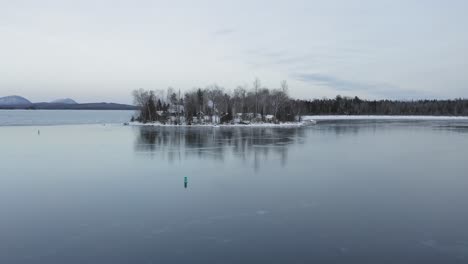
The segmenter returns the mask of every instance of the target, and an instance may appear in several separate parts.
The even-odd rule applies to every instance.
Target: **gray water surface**
[[[0,263],[468,263],[468,122],[443,121],[400,122],[396,121],[333,121],[306,128],[233,128],[131,127],[118,125],[8,126],[0,127]]]
[[[130,120],[135,111],[129,110],[0,110],[0,126],[16,126],[61,125],[86,124],[102,124],[109,123],[107,124],[119,123],[121,124]]]

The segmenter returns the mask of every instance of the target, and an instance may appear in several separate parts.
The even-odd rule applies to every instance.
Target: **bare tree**
[[[146,91],[140,88],[141,89],[135,90],[132,92],[135,105],[137,105],[140,109],[140,115],[137,119],[144,122],[151,121],[155,121],[156,119],[156,111],[155,96],[153,91]]]
[[[286,80],[281,81],[281,87],[282,88],[273,90],[272,95],[272,99],[273,111],[275,118],[279,118],[281,109],[285,107],[285,106],[289,101],[290,100],[288,94],[288,85]],[[282,113],[281,116],[284,116],[284,113]]]
[[[262,117],[262,120],[266,114],[269,113],[270,103],[270,93],[269,89],[265,88],[263,88],[259,90],[258,95],[258,100],[259,110]]]
[[[284,94],[288,95],[288,85],[286,80],[283,80],[281,83],[281,89]]]
[[[246,113],[245,104],[247,94],[247,92],[246,88],[242,86],[238,86],[234,91],[233,98],[234,102],[234,113]]]
[[[213,119],[213,115],[219,115],[221,111],[220,106],[222,105],[224,97],[222,96],[224,95],[223,88],[215,84],[207,88],[207,93],[209,101],[210,99],[212,112],[211,115],[211,121]]]
[[[284,105],[288,100],[288,98],[286,94],[280,89],[276,89],[272,91],[272,96],[271,94],[272,99],[271,101],[273,110],[273,114],[276,119],[280,118],[279,117],[279,113],[280,109],[284,107]]]
[[[254,82],[253,83],[253,87],[255,95],[255,118],[257,117],[258,109],[258,90],[259,90],[261,86],[261,82],[260,82],[259,78],[255,78]]]
[[[174,91],[174,88],[170,87],[167,88],[166,97],[166,102],[169,103],[173,103],[171,102],[175,99],[173,98],[175,93]],[[175,98],[176,100],[176,97]]]
[[[143,107],[146,103],[149,97],[149,91],[147,91],[141,88],[138,89],[133,91],[132,93],[133,97],[133,101],[135,105],[139,107]]]

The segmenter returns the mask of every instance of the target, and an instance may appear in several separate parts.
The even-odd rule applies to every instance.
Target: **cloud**
[[[257,48],[255,49],[251,49],[244,51],[245,54],[244,59],[246,63],[254,67],[262,68],[275,67],[280,67],[287,72],[292,71],[290,70],[296,71],[300,69],[298,68],[304,69],[311,68],[315,67],[319,60],[316,56],[308,53],[302,54],[297,54],[297,52],[293,52],[286,50],[274,50],[266,48]]]
[[[371,84],[352,81],[341,79],[337,77],[330,75],[321,74],[313,73],[308,73],[306,74],[296,74],[295,79],[308,83],[321,85],[334,88],[335,89],[341,91],[367,90],[371,90],[378,89],[382,85]],[[385,88],[391,88],[388,84]]]
[[[293,77],[297,80],[307,83],[325,86],[333,89],[339,92],[343,92],[364,91],[377,97],[392,99],[419,99],[433,97],[426,92],[417,91],[415,90],[403,89],[397,86],[385,83],[369,83],[347,80],[331,75],[315,73],[309,73],[303,74],[294,74]]]
[[[223,36],[232,34],[236,32],[236,30],[229,28],[223,28],[225,29],[221,29],[214,32],[213,33],[214,36]]]
[[[302,54],[285,50],[274,50],[266,48],[254,48],[246,51],[248,64],[254,67],[261,68],[270,67],[274,65],[281,67],[292,78],[306,84],[319,85],[330,89],[337,93],[362,95],[377,99],[396,99],[400,100],[423,99],[429,99],[438,97],[430,91],[426,91],[406,89],[391,83],[383,82],[377,82],[345,79],[334,75],[318,73],[304,73],[304,70],[309,69],[319,68],[321,63],[334,65],[340,61],[345,61],[349,58],[354,59],[368,59],[370,55],[366,53],[363,49],[355,48],[343,49],[340,54],[330,54],[318,52],[313,53],[307,52]]]
[[[246,54],[250,56],[256,56],[270,58],[274,59],[275,58],[280,58],[289,55],[289,53],[285,51],[281,51],[275,50],[272,51],[265,48],[256,48],[254,49],[250,49],[245,51]]]

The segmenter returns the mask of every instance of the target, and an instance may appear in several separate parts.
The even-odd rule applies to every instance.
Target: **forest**
[[[287,81],[280,82],[279,88],[271,89],[263,87],[259,79],[255,79],[251,87],[239,86],[232,91],[227,90],[217,85],[213,85],[203,88],[195,88],[182,94],[171,87],[166,90],[148,90],[140,89],[133,91],[134,104],[141,110],[132,120],[145,123],[150,122],[156,122],[176,124],[237,123],[245,124],[261,122],[273,123],[299,121],[301,116],[306,115],[433,115],[456,116],[468,116],[468,100],[464,99],[446,100],[420,100],[408,101],[386,100],[367,100],[357,97],[347,97],[338,95],[332,99],[316,99],[312,100],[294,99],[289,96]]]
[[[419,115],[450,116],[468,116],[468,100],[464,99],[446,100],[419,100],[407,101],[385,100],[364,100],[357,97],[352,98],[348,97],[343,97],[338,95],[333,99],[300,100],[296,100],[301,109],[300,111],[306,114],[315,115]]]

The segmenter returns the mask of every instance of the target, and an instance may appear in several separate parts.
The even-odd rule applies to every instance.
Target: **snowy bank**
[[[376,115],[310,115],[306,116],[302,116],[302,120],[328,121],[329,120],[412,120],[416,121],[421,120],[468,120],[468,116],[406,116]]]
[[[165,124],[158,122],[140,123],[142,122],[133,122],[125,123],[125,125],[136,126],[153,126],[176,127],[299,127],[315,125],[317,121],[351,120],[400,120],[414,121],[429,120],[452,120],[457,121],[464,120],[468,120],[468,116],[406,116],[374,115],[309,115],[301,117],[302,122],[298,122],[270,123],[260,123],[241,124],[237,123],[233,124],[212,124],[208,123],[204,124],[194,124],[190,125],[184,124],[179,125],[175,124]]]
[[[152,126],[159,127],[157,126],[166,127],[299,127],[308,126],[316,123],[312,122],[309,122],[289,122],[274,124],[276,123],[262,123],[240,124],[194,124],[190,125],[184,124],[179,125],[175,124],[165,124],[157,122],[149,123],[133,122],[125,123],[126,125],[135,126]]]

